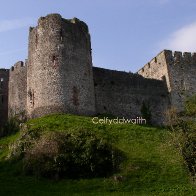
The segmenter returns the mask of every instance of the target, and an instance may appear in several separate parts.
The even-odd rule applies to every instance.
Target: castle
[[[141,115],[141,108],[143,104],[146,104],[151,113],[152,123],[157,124],[164,124],[165,116],[165,111],[171,106],[176,107],[179,111],[183,110],[183,104],[186,97],[196,93],[196,54],[176,52],[165,50],[160,53],[135,74],[119,71],[105,69],[92,66],[91,45],[89,30],[87,25],[83,22],[76,18],[68,20],[63,18],[58,14],[52,14],[39,18],[37,27],[30,27],[29,34],[29,38],[28,59],[24,62],[17,62],[10,70],[6,69],[0,69],[0,126],[10,117],[14,115],[25,115],[29,118],[34,118],[53,113],[67,113],[91,116],[106,113],[121,117],[133,118]]]

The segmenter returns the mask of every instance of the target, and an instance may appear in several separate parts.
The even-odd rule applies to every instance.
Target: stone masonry
[[[141,116],[141,108],[143,103],[150,106],[150,110],[152,114],[152,124],[158,124],[164,122],[164,111],[166,111],[168,107],[169,103],[167,88],[164,82],[159,80],[151,79],[147,79],[137,74],[123,72],[110,70],[99,68],[93,68],[95,91],[96,109],[97,113],[101,114],[105,113],[110,114],[121,117],[129,118],[133,118]]]
[[[141,75],[146,78],[152,78],[164,81],[167,84],[167,88],[169,93],[169,99],[171,103],[171,106],[175,107],[179,112],[184,110],[183,109],[184,102],[186,98],[196,93],[196,75],[195,77],[196,69],[196,53],[191,54],[191,53],[186,52],[182,54],[182,52],[176,52],[172,53],[172,51],[166,50],[165,50],[160,53],[153,59],[141,69],[137,72]]]
[[[9,69],[0,69],[0,126],[4,124],[7,121],[8,117],[8,90],[9,74]]]
[[[18,62],[12,67],[11,67],[9,75],[9,92],[8,113],[9,116],[20,115],[19,117],[22,117],[26,115],[26,111],[27,87],[27,65],[23,64],[25,63],[21,61],[19,62]]]
[[[34,28],[30,28],[28,64],[27,73],[27,113],[28,117],[32,118],[41,116],[45,114],[54,113],[70,113],[84,115],[91,115],[95,113],[95,103],[92,68],[91,47],[90,36],[87,25],[83,22],[75,18],[70,20],[63,19],[59,14],[52,14],[45,17],[41,17],[38,22],[38,26]]]
[[[13,66],[10,70],[0,69],[1,88],[0,89],[0,126],[6,121],[8,117],[25,115],[29,118],[34,118],[53,113],[67,113],[90,116],[107,113],[118,117],[135,118],[141,115],[141,108],[144,103],[149,106],[149,110],[151,111],[153,124],[165,124],[165,111],[171,107],[176,107],[179,111],[183,111],[183,104],[186,97],[196,93],[196,78],[194,74],[196,73],[196,54],[176,52],[165,50],[160,53],[135,74],[124,72],[104,69],[92,66],[91,45],[89,30],[87,25],[83,22],[76,18],[70,19],[64,19],[58,14],[52,14],[39,18],[37,27],[30,27],[29,36],[28,60],[24,63],[20,61]],[[8,88],[8,80],[9,82],[9,91]]]

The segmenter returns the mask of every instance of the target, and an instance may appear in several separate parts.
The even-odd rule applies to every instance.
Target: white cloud
[[[22,19],[3,20],[0,20],[0,32],[4,32],[12,30],[17,29],[31,25],[33,23],[33,19],[31,18],[24,18]]]
[[[196,22],[193,23],[188,25],[181,28],[174,32],[166,39],[160,44],[162,50],[163,48],[168,49],[182,51],[196,51]]]

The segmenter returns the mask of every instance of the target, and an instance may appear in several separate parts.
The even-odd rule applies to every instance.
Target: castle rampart
[[[134,118],[142,116],[141,110],[143,103],[149,105],[149,109],[152,114],[152,123],[157,124],[163,124],[165,119],[164,118],[165,112],[168,107],[169,103],[166,84],[162,81],[153,79],[147,79],[137,74],[110,70],[99,68],[94,67],[93,69],[95,90],[96,104],[96,111],[101,114],[106,113],[112,114],[116,116],[130,118]]]

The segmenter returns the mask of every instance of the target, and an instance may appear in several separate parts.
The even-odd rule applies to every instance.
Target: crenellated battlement
[[[196,53],[186,52],[175,51],[167,50],[163,50],[163,51],[159,53],[159,54],[146,64],[140,69],[138,71],[139,74],[141,74],[150,70],[151,70],[156,67],[159,67],[159,69],[162,69],[162,64],[163,66],[166,65],[171,66],[176,65],[189,66],[193,65],[196,66]]]
[[[50,14],[44,17],[40,17],[38,20],[38,24],[37,28],[45,28],[50,29],[51,27],[54,31],[56,29],[63,28],[64,25],[68,24],[74,26],[80,26],[87,32],[89,32],[87,24],[84,22],[75,17],[71,19],[67,19],[63,18],[62,17],[60,14]],[[30,32],[34,30],[37,27],[30,27]]]
[[[39,27],[47,25],[47,27],[51,27],[51,25],[56,25],[61,24],[62,20],[62,18],[60,14],[50,14],[44,17],[40,17],[38,20],[38,25]]]
[[[13,65],[15,66],[12,66],[10,70],[12,71],[16,71],[17,69],[17,71],[21,70],[22,67],[22,69],[26,66],[25,63],[22,61],[18,61],[18,62]]]
[[[196,65],[196,53],[187,52],[175,51],[167,50],[163,50],[165,51],[161,51],[165,54],[165,57],[167,61],[171,65],[172,62],[174,65],[179,64],[184,64],[185,62],[185,64],[189,63],[187,64],[192,64]]]

